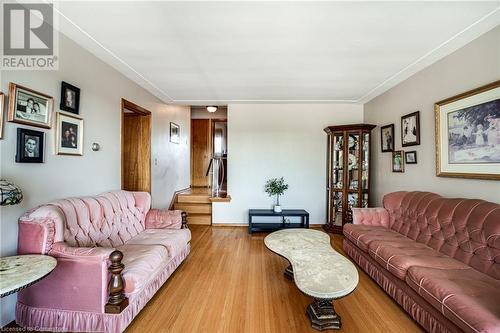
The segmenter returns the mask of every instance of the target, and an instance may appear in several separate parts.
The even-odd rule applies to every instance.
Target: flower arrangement
[[[275,194],[277,199],[276,202],[276,206],[280,207],[279,197],[288,189],[289,185],[285,183],[284,178],[282,177],[280,178],[276,178],[270,179],[266,182],[265,187],[265,192],[270,196],[274,196]]]

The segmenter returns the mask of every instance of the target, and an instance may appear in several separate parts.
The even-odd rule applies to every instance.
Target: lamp
[[[207,111],[212,113],[217,111],[217,106],[208,106],[206,107]]]
[[[4,179],[0,179],[0,205],[3,206],[11,205],[15,205],[21,202],[23,198],[22,192],[20,188],[14,184]]]

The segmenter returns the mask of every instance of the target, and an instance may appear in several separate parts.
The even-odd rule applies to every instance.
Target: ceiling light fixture
[[[212,113],[217,111],[217,106],[208,106],[206,107],[207,111]]]

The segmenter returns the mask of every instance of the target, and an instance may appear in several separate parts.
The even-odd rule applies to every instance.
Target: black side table
[[[255,231],[272,231],[287,228],[309,228],[309,213],[306,211],[301,209],[287,210],[277,213],[270,209],[249,209],[249,227],[248,231],[250,234]],[[281,222],[277,223],[257,223],[253,222],[253,217],[282,217]],[[301,223],[287,223],[285,217],[301,217]]]

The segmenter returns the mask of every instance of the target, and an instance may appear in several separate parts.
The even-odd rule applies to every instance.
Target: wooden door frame
[[[120,188],[123,188],[124,180],[123,168],[124,160],[123,156],[124,138],[124,134],[123,132],[124,128],[123,123],[124,125],[125,110],[128,110],[140,116],[145,116],[149,118],[150,133],[152,133],[151,111],[148,110],[134,103],[122,98],[121,101],[121,127],[120,131],[121,135],[121,151],[120,149],[121,157],[121,164],[120,168],[121,178],[120,176],[121,181]],[[150,155],[149,153],[149,166],[150,174],[148,187],[148,191],[151,195],[151,180],[152,176],[151,163],[151,135],[149,138]]]

